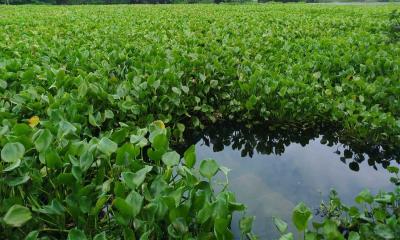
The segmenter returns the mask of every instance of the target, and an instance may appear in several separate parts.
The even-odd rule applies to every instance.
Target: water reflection
[[[297,143],[304,147],[318,138],[321,145],[325,145],[329,147],[335,147],[334,153],[338,156],[338,160],[348,165],[351,170],[358,171],[360,167],[359,164],[365,161],[376,170],[379,164],[386,168],[392,160],[400,161],[400,149],[394,149],[381,145],[375,145],[368,142],[360,142],[350,137],[342,136],[338,130],[333,128],[306,128],[300,129],[288,126],[265,126],[259,125],[248,127],[239,124],[227,123],[222,123],[208,128],[202,132],[192,133],[185,137],[187,143],[191,144],[203,141],[206,146],[212,146],[214,152],[223,151],[226,146],[234,150],[240,151],[242,157],[253,157],[254,154],[271,155],[269,154],[279,155],[283,154],[288,146],[293,143]]]
[[[236,193],[238,200],[249,206],[248,214],[257,216],[254,231],[264,239],[273,239],[278,236],[272,223],[272,216],[279,216],[290,222],[292,208],[299,202],[303,201],[316,209],[322,199],[326,199],[331,188],[336,189],[344,202],[351,203],[354,197],[358,192],[367,187],[373,192],[383,189],[390,190],[392,186],[389,181],[389,177],[385,169],[390,164],[398,164],[394,160],[398,153],[381,146],[371,145],[367,143],[361,144],[342,138],[338,132],[333,130],[281,128],[259,126],[251,128],[226,124],[214,126],[201,133],[185,136],[188,142],[196,143],[196,149],[199,159],[210,158],[216,159],[220,164],[232,169],[229,176],[230,184],[230,189]],[[233,226],[234,232],[238,232],[237,226]]]

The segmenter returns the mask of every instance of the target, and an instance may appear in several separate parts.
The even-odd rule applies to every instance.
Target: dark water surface
[[[278,234],[272,222],[272,216],[278,216],[291,223],[291,211],[297,203],[304,201],[311,209],[317,209],[322,200],[327,200],[330,191],[333,187],[345,203],[352,203],[355,196],[365,188],[369,188],[374,194],[380,189],[389,190],[393,188],[389,180],[390,176],[384,167],[398,164],[392,160],[393,156],[385,152],[381,146],[371,146],[347,145],[340,142],[336,132],[324,132],[317,129],[302,130],[284,129],[272,130],[267,127],[248,128],[224,125],[220,125],[209,129],[191,140],[196,143],[196,150],[198,159],[214,158],[220,164],[231,169],[229,176],[229,189],[236,193],[237,200],[248,206],[247,214],[256,216],[256,220],[253,226],[254,232],[264,239],[277,239]],[[233,230],[236,236],[240,236],[237,223],[240,216],[235,216]]]

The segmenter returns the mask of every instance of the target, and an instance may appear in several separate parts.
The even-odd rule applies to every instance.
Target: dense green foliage
[[[239,120],[245,123],[274,121],[295,126],[328,124],[335,125],[346,137],[388,150],[400,143],[400,122],[400,47],[387,33],[390,13],[397,5],[367,7],[361,6],[252,5],[244,6],[94,6],[66,7],[30,6],[23,7],[0,6],[0,143],[1,149],[0,174],[0,232],[6,239],[20,239],[30,232],[29,239],[46,236],[56,238],[83,239],[87,238],[104,239],[103,233],[109,238],[133,239],[134,234],[142,239],[215,239],[231,239],[229,227],[232,211],[245,209],[234,200],[233,194],[227,191],[215,192],[210,185],[211,178],[217,171],[228,172],[211,160],[204,161],[195,169],[193,147],[182,155],[171,150],[168,138],[174,143],[181,141],[184,129],[201,128],[223,119]],[[242,231],[249,234],[252,217],[240,221]]]
[[[186,3],[184,4],[191,3],[189,4],[196,3],[219,3],[223,2],[230,3],[235,3],[254,2],[251,0],[0,0],[0,3],[17,5],[24,4],[49,4],[66,5],[89,4],[179,4]],[[293,1],[295,0],[290,0]]]
[[[189,125],[196,126],[221,119],[266,120],[307,123],[333,122],[341,125],[348,134],[367,141],[396,143],[400,141],[399,101],[400,49],[398,43],[389,43],[387,34],[388,16],[397,5],[367,7],[361,6],[338,7],[330,6],[284,5],[208,6],[142,6],[106,7],[98,6],[57,8],[49,7],[2,7],[1,30],[1,73],[3,86],[2,109],[24,119],[36,115],[54,120],[61,116],[71,122],[98,129],[111,129],[118,122],[133,122],[142,126],[157,119],[173,124],[190,119]],[[110,110],[114,114],[111,122],[109,116]]]
[[[388,33],[392,41],[399,41],[400,39],[400,12],[396,10],[395,10],[391,13],[390,18],[390,22],[389,26]]]
[[[227,175],[228,170],[220,166],[213,160],[205,160],[201,162],[199,169],[192,169],[197,161],[193,146],[184,153],[183,161],[178,153],[169,149],[168,132],[161,121],[156,121],[147,128],[137,129],[131,126],[125,125],[112,131],[104,131],[101,138],[87,136],[81,139],[81,128],[65,120],[55,123],[45,121],[41,122],[44,129],[32,128],[26,124],[4,119],[2,129],[3,141],[11,141],[4,145],[1,152],[0,205],[0,211],[4,216],[0,223],[0,233],[2,238],[11,239],[35,239],[39,236],[54,239],[64,239],[77,240],[88,239],[198,239],[229,239],[233,237],[229,229],[233,210],[244,211],[244,205],[236,203],[233,193],[227,191],[215,192],[208,181],[220,170]],[[18,232],[14,227],[22,227]],[[169,237],[165,237],[166,231]]]
[[[92,4],[179,4],[186,3],[190,4],[197,3],[217,3],[215,4],[224,3],[252,3],[259,2],[257,3],[276,2],[285,2],[283,3],[292,2],[297,2],[318,3],[341,2],[360,2],[364,3],[369,2],[369,3],[382,2],[399,2],[400,0],[0,0],[0,4],[13,4],[17,5],[22,4],[56,4],[61,5]]]

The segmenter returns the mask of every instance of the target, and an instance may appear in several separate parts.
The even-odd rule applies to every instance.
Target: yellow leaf
[[[165,124],[162,122],[164,121],[158,120],[157,120],[152,123],[162,129],[165,129]]]
[[[32,116],[28,121],[30,127],[32,127],[32,128],[38,125],[40,121],[39,117],[37,116]]]

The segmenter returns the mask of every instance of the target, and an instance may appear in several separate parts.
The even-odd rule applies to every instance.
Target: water
[[[327,200],[330,190],[334,188],[345,203],[352,203],[355,196],[364,188],[368,188],[375,194],[379,189],[392,190],[392,185],[389,181],[390,176],[382,166],[397,165],[394,161],[388,161],[393,157],[378,146],[370,146],[348,145],[340,143],[338,135],[334,132],[323,133],[319,130],[313,129],[301,131],[289,129],[267,130],[267,127],[249,128],[234,126],[216,126],[192,138],[196,145],[198,159],[214,158],[222,165],[231,169],[229,176],[229,189],[236,193],[237,200],[248,206],[247,214],[256,216],[256,220],[253,226],[254,232],[264,239],[276,239],[279,235],[272,222],[272,216],[278,216],[291,223],[291,212],[295,205],[302,201],[313,209],[317,209],[322,200]],[[232,228],[236,236],[240,236],[236,223]],[[235,224],[241,216],[234,216]],[[290,229],[294,230],[291,224]]]

